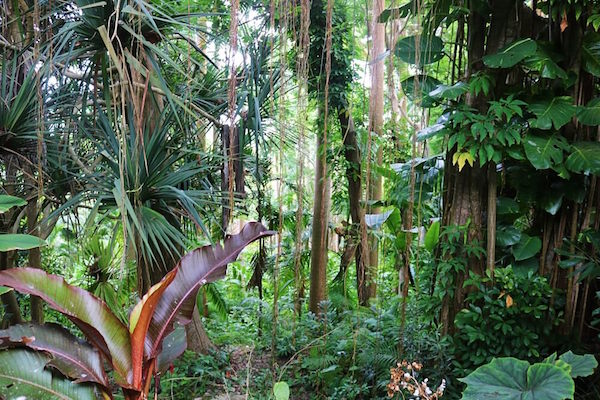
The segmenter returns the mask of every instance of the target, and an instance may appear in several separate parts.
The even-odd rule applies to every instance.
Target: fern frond
[[[229,311],[229,307],[223,295],[219,290],[217,286],[213,283],[209,283],[203,286],[205,291],[207,299],[214,308],[218,315],[224,318],[227,318]]]

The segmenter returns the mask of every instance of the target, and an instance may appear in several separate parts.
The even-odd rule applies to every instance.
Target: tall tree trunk
[[[27,223],[29,234],[40,237],[38,222],[38,197],[35,196],[26,207],[27,207]],[[44,322],[43,301],[37,296],[31,296],[30,300],[31,314],[31,320],[38,324],[42,324]],[[28,250],[28,261],[29,267],[36,268],[41,268],[41,251],[39,247]],[[31,168],[31,173],[33,172],[33,168]]]
[[[327,169],[327,150],[326,145],[327,141],[323,132],[320,128],[317,137],[315,168],[314,202],[311,244],[311,260],[310,283],[309,306],[310,311],[316,314],[320,313],[319,306],[322,301],[326,299],[326,286],[328,255],[328,225],[330,205],[330,180]],[[318,115],[323,116],[324,114],[321,109]]]
[[[489,271],[492,277],[494,276],[495,260],[496,223],[497,180],[496,164],[489,163],[488,167],[487,210],[487,249],[486,247],[487,254],[486,265],[487,271]]]
[[[382,56],[385,51],[385,24],[378,21],[380,13],[385,9],[385,0],[373,0],[371,28],[372,45],[370,54],[371,62],[371,84],[369,100],[369,120],[368,131],[369,135],[376,135],[381,139],[383,132],[384,94],[384,78],[385,64]],[[375,235],[370,235],[369,267],[364,277],[366,284],[366,289],[361,299],[359,291],[359,300],[362,305],[367,305],[369,299],[376,296],[376,279],[378,264],[378,241]],[[382,177],[370,167],[369,186],[369,199],[373,201],[381,201],[383,196]],[[383,150],[381,144],[377,146],[375,161],[376,166],[382,166]],[[381,213],[381,207],[370,207],[370,213]]]
[[[349,110],[343,108],[338,111],[338,118],[341,128],[344,146],[344,155],[347,162],[346,174],[348,185],[349,206],[352,223],[347,233],[347,237],[356,242],[351,247],[356,246],[354,252],[356,267],[357,286],[358,296],[360,304],[367,304],[369,296],[366,275],[366,266],[369,265],[369,253],[364,210],[361,204],[362,196],[361,161],[361,157],[355,128],[353,120]]]
[[[471,242],[476,241],[483,243],[483,230],[484,224],[483,220],[485,192],[485,172],[477,165],[471,168],[467,165],[459,172],[457,167],[451,165],[452,152],[449,152],[446,161],[445,185],[447,189],[444,194],[444,203],[446,207],[443,218],[443,226],[462,226],[469,223],[468,235],[467,240]],[[463,285],[469,270],[482,275],[484,271],[483,260],[476,257],[470,257],[467,261],[467,273],[457,273],[456,279],[454,283],[454,296],[446,295],[442,301],[441,320],[444,334],[452,331],[455,314],[463,307],[466,291]]]
[[[495,217],[489,216],[488,212],[495,212],[495,188],[493,178],[490,186],[491,192],[488,199],[487,168],[483,168],[476,162],[474,166],[465,165],[461,172],[451,161],[456,148],[448,150],[445,165],[443,226],[460,226],[469,223],[467,237],[468,242],[477,241],[484,245],[483,233],[487,224],[495,224]],[[510,0],[495,0],[490,3],[492,17],[487,30],[487,18],[481,14],[476,4],[471,3],[468,19],[468,61],[467,78],[475,73],[484,70],[482,59],[485,54],[495,54],[502,46],[518,37],[518,10],[514,10],[516,3]],[[454,316],[463,308],[467,290],[463,286],[464,281],[470,272],[484,274],[486,260],[470,256],[467,262],[467,272],[458,272],[454,283],[455,289],[453,297],[446,295],[442,301],[441,320],[443,333],[453,332]],[[467,95],[466,103],[481,113],[487,112],[487,98],[481,94],[477,96]],[[506,76],[505,71],[493,71],[500,75],[495,78],[498,85],[496,96],[500,98]],[[493,254],[487,261],[488,265],[494,263]],[[487,247],[489,252],[495,250],[491,242]],[[488,235],[488,241],[495,240],[495,235]],[[488,211],[488,201],[494,204]],[[495,170],[495,164],[488,167]]]

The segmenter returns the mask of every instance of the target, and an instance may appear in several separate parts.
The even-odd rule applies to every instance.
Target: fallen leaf
[[[563,15],[562,20],[560,24],[561,33],[565,31],[565,30],[568,26],[568,24],[566,12],[564,12]]]
[[[513,301],[512,297],[508,294],[506,296],[506,307],[509,308],[513,306]]]

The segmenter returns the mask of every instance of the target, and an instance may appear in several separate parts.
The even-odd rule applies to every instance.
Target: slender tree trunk
[[[192,321],[185,327],[187,340],[187,349],[201,354],[205,354],[216,348],[208,336],[203,326],[202,319],[196,306],[193,313]]]
[[[310,282],[309,309],[316,314],[320,314],[319,305],[327,297],[326,286],[328,255],[328,227],[330,204],[330,180],[327,169],[327,157],[326,139],[322,129],[317,134],[317,145],[315,165],[315,174],[313,218],[311,244],[311,261]],[[323,112],[319,112],[319,116],[323,116]]]
[[[18,302],[14,291],[11,291],[0,296],[0,298],[4,307],[4,314],[0,326],[0,328],[6,328],[10,325],[21,324],[23,320]],[[0,270],[8,269],[14,267],[14,252],[0,252]]]
[[[37,195],[28,203],[27,208],[27,222],[29,234],[39,237],[39,229],[37,221],[38,217],[38,212]],[[31,314],[31,320],[37,324],[41,324],[44,322],[43,301],[37,296],[31,296],[30,300]],[[41,251],[39,247],[28,250],[28,261],[29,267],[36,268],[41,268]]]
[[[384,78],[385,64],[382,56],[385,51],[385,24],[378,22],[379,15],[385,8],[385,0],[373,0],[373,5],[371,27],[372,44],[371,51],[371,84],[369,100],[369,124],[368,129],[369,135],[375,135],[381,138],[383,133],[384,91],[385,82]],[[368,299],[376,296],[376,279],[378,264],[378,242],[377,237],[370,235],[369,268],[364,278],[366,282],[366,292],[363,298],[359,297],[360,303],[364,305],[368,304]],[[383,190],[381,176],[371,168],[369,179],[369,199],[373,201],[382,200]],[[382,166],[383,150],[381,144],[377,146],[375,161],[376,166]],[[370,207],[370,213],[381,213],[381,207]]]
[[[492,277],[493,277],[495,264],[495,252],[496,230],[496,211],[497,189],[497,175],[495,162],[488,165],[488,182],[487,205],[487,255],[486,266]]]
[[[343,138],[344,148],[344,155],[347,162],[346,175],[348,183],[348,187],[349,205],[352,224],[349,228],[347,236],[355,241],[356,249],[352,251],[355,257],[358,295],[359,303],[365,305],[368,301],[369,295],[367,286],[366,273],[366,267],[368,264],[369,252],[364,210],[361,204],[362,196],[361,161],[361,157],[355,128],[350,112],[346,109],[341,109],[338,113],[338,117],[340,124]]]

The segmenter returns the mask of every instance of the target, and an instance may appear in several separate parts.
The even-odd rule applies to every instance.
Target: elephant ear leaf
[[[8,399],[15,399],[19,398],[36,399],[85,400],[95,400],[99,397],[93,385],[76,383],[54,374],[45,368],[50,358],[42,353],[22,349],[0,350],[0,393]]]
[[[79,382],[94,382],[108,388],[109,383],[103,367],[103,363],[97,350],[88,344],[81,341],[63,328],[50,322],[43,325],[27,324],[14,325],[5,330],[0,331],[0,347],[19,345],[27,347],[33,350],[45,352],[53,356],[48,364],[59,370],[62,374]]]
[[[595,369],[598,365],[596,358],[591,354],[579,355],[575,354],[571,351],[569,351],[561,355],[560,359],[571,366],[571,376],[574,378],[580,377],[584,377],[592,375]]]
[[[92,345],[98,349],[112,364],[116,373],[115,377],[119,384],[125,387],[131,387],[131,348],[129,332],[127,328],[111,311],[103,301],[83,289],[70,285],[61,277],[49,274],[40,269],[34,268],[14,268],[0,271],[0,286],[7,286],[21,292],[38,296],[48,303],[48,305],[68,317],[84,334]]]
[[[467,384],[467,388],[463,393],[462,400],[509,399],[520,399],[529,398],[534,399],[557,400],[572,399],[574,394],[574,382],[566,368],[548,363],[537,363],[531,366],[528,362],[512,358],[498,358],[493,360],[488,364],[481,366],[465,378],[459,380]]]
[[[190,323],[196,302],[196,296],[200,287],[205,284],[223,278],[226,273],[227,264],[234,261],[242,250],[248,245],[254,241],[275,233],[267,230],[261,223],[252,222],[245,225],[239,234],[227,237],[223,243],[212,246],[205,246],[187,253],[173,270],[168,273],[163,280],[172,280],[165,290],[157,303],[146,335],[145,352],[148,359],[153,359],[157,357],[162,348],[162,340],[173,331],[175,322],[184,325]]]

